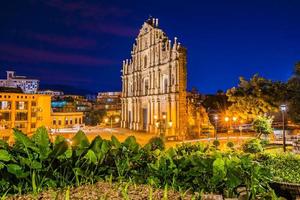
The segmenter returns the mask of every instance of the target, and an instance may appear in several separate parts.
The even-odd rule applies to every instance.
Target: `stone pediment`
[[[145,22],[139,32],[138,37],[139,37],[146,34],[151,31],[154,27],[146,22]]]

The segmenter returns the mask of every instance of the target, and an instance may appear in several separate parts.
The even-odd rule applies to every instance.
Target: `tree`
[[[293,76],[290,78],[287,84],[287,88],[288,94],[287,96],[288,100],[288,113],[293,122],[298,123],[300,122],[300,62],[296,63]]]
[[[106,111],[104,110],[93,110],[89,112],[85,115],[84,122],[87,126],[88,125],[94,126],[100,123],[105,115],[106,115]]]
[[[260,77],[256,73],[249,81],[240,76],[240,82],[238,86],[228,90],[226,94],[228,98],[228,101],[232,103],[228,110],[228,112],[237,117],[246,121],[251,121],[257,117],[261,115],[270,114],[278,111],[279,106],[283,99],[286,94],[286,85],[281,82],[274,82],[270,80]]]
[[[261,136],[262,135],[267,135],[272,133],[273,131],[272,125],[273,119],[274,118],[263,116],[259,116],[255,118],[252,124],[254,131],[259,135],[257,135],[259,139]]]

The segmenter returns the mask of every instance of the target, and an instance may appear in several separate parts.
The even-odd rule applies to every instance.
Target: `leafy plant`
[[[263,147],[261,143],[261,140],[257,139],[251,139],[247,141],[242,145],[243,152],[244,151],[246,153],[256,153],[263,152]]]

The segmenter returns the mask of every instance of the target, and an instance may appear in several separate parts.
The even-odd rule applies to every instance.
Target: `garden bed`
[[[107,182],[97,182],[99,183],[89,185],[85,185],[78,187],[69,189],[55,190],[50,190],[40,193],[36,195],[31,194],[25,195],[19,195],[9,196],[6,200],[34,200],[38,199],[43,200],[54,200],[52,199],[61,200],[71,199],[78,200],[97,200],[101,199],[106,200],[106,199],[115,200],[131,199],[138,200],[146,200],[151,199],[155,200],[164,199],[171,199],[173,200],[178,199],[185,200],[194,199],[194,198],[198,199],[198,195],[189,194],[185,192],[180,193],[172,190],[160,189],[155,189],[150,186],[146,185],[140,185],[130,184],[126,183],[120,184],[115,183],[111,184]]]

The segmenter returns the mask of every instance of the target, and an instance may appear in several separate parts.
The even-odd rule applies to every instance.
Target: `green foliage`
[[[71,187],[95,182],[101,180],[119,181],[130,180],[134,183],[149,184],[159,187],[165,187],[166,192],[169,188],[182,191],[212,192],[224,194],[230,197],[237,196],[237,188],[246,186],[250,200],[258,195],[269,191],[268,183],[270,175],[266,169],[249,154],[237,153],[233,151],[224,153],[202,144],[193,144],[187,143],[164,151],[164,142],[159,138],[153,139],[143,148],[137,143],[135,137],[128,137],[123,143],[113,136],[110,141],[97,137],[90,143],[83,132],[78,132],[72,139],[72,144],[61,137],[57,137],[54,143],[49,142],[49,138],[44,128],[40,128],[31,139],[19,131],[15,130],[16,143],[10,147],[0,147],[0,195],[5,195],[7,191],[11,193],[25,193],[30,192],[37,193],[44,189],[58,187]],[[125,199],[128,188],[124,187],[122,193]]]
[[[277,154],[264,154],[260,157],[260,161],[265,167],[269,169],[273,176],[274,181],[283,182],[296,183],[300,184],[300,167],[299,169],[300,163],[300,156],[295,154],[289,153],[279,153]]]
[[[228,101],[232,103],[228,110],[231,114],[245,121],[251,121],[257,117],[266,113],[270,113],[278,111],[279,106],[281,102],[282,102],[286,95],[286,85],[280,82],[274,82],[270,80],[265,79],[255,74],[249,81],[242,77],[241,76],[239,86],[228,90],[227,93]]]
[[[287,93],[288,107],[288,114],[291,119],[296,123],[299,123],[300,121],[300,62],[299,62],[297,63],[296,63],[293,76],[291,77],[287,83],[287,87],[288,93]]]
[[[261,140],[257,139],[251,139],[247,141],[242,145],[242,148],[245,153],[258,153],[263,152],[264,148],[263,150],[263,144],[262,146]]]
[[[272,123],[273,119],[274,118],[263,116],[259,116],[255,118],[252,124],[253,130],[257,132],[255,133],[258,133],[258,137],[259,139],[262,134],[267,135],[273,133]]]
[[[213,144],[217,149],[220,145],[220,141],[218,140],[214,140],[213,143]]]
[[[93,110],[89,112],[88,112],[85,117],[84,119],[84,123],[87,125],[95,126],[103,121],[103,117],[106,116],[106,111],[104,110]]]
[[[150,149],[152,151],[156,150],[156,149],[160,150],[164,150],[165,148],[165,144],[163,138],[159,137],[153,137],[153,139],[152,137],[146,145],[146,147]]]
[[[234,147],[234,143],[230,141],[230,142],[227,143],[227,147],[231,149],[235,148]]]

